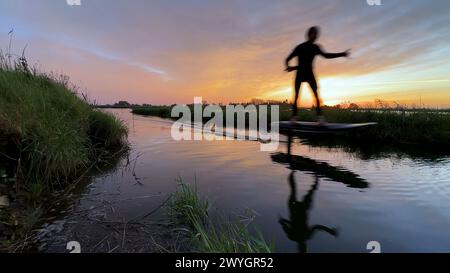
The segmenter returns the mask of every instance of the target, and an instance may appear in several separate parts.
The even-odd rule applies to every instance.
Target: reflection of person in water
[[[289,177],[289,181],[291,192],[288,203],[290,215],[289,220],[281,218],[279,221],[287,235],[289,239],[298,243],[299,252],[303,253],[307,253],[307,241],[313,237],[316,231],[324,231],[336,237],[338,234],[336,229],[325,227],[327,226],[319,225],[309,226],[309,213],[312,208],[314,193],[318,190],[319,182],[319,176],[315,174],[315,181],[312,187],[305,196],[302,201],[297,201],[297,193],[295,177],[295,169],[291,167],[292,171]],[[292,136],[288,136],[288,155],[291,159],[291,154]]]
[[[290,220],[281,218],[279,221],[287,235],[289,239],[298,243],[299,252],[303,253],[307,253],[307,241],[313,237],[316,231],[324,231],[336,237],[338,235],[336,229],[327,227],[322,225],[315,225],[311,227],[309,225],[309,212],[312,208],[314,194],[318,188],[319,182],[318,176],[315,176],[315,181],[312,187],[305,196],[302,201],[297,201],[296,189],[295,172],[292,172],[289,177],[289,182],[291,189],[291,193],[288,204],[290,213]]]

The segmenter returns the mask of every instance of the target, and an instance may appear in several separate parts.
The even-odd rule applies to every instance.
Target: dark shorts
[[[296,82],[296,86],[300,87],[301,83],[306,82],[310,85],[311,89],[316,90],[317,90],[317,82],[313,72],[299,72],[297,73]]]

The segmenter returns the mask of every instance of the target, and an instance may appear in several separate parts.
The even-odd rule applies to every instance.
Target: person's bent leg
[[[322,112],[321,105],[320,96],[319,96],[317,83],[315,79],[316,78],[314,78],[309,81],[309,84],[313,92],[315,98],[316,104],[316,108],[317,114],[319,117],[322,116]]]
[[[320,97],[319,95],[317,83],[314,77],[314,75],[309,82],[309,83],[314,95],[316,103],[316,109],[318,118],[318,122],[320,125],[324,125],[327,123],[324,116],[323,115],[321,105]]]
[[[298,114],[298,101],[300,93],[301,83],[301,81],[298,76],[295,81],[295,87],[294,85],[295,91],[295,96],[294,101],[292,106],[293,108],[293,113],[292,117],[296,117]]]

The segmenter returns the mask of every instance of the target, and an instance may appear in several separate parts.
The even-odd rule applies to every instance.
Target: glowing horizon
[[[192,102],[195,96],[202,96],[207,102],[222,103],[248,101],[254,98],[285,100],[292,100],[292,85],[294,74],[284,73],[284,59],[296,45],[304,41],[304,32],[310,25],[321,25],[322,35],[318,42],[329,52],[342,51],[352,47],[352,59],[326,60],[317,57],[316,70],[324,103],[330,105],[346,102],[365,103],[379,99],[409,105],[446,108],[450,106],[450,2],[443,0],[426,1],[383,0],[383,6],[368,6],[365,0],[273,1],[266,0],[188,1],[156,1],[136,0],[130,1],[84,0],[79,7],[65,5],[65,1],[43,0],[39,1],[5,0],[0,3],[0,46],[4,52],[9,43],[8,32],[14,28],[13,47],[17,53],[27,44],[27,56],[43,70],[66,74],[94,100],[100,103],[112,103],[123,100],[133,103],[167,104]],[[302,105],[309,105],[312,99],[308,88],[302,87]]]

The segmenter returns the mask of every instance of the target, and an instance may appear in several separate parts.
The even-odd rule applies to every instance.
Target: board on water
[[[325,133],[342,132],[354,130],[358,129],[378,125],[374,122],[366,123],[329,123],[321,124],[317,122],[296,122],[286,121],[284,122],[279,122],[278,124],[280,130],[307,133]]]

